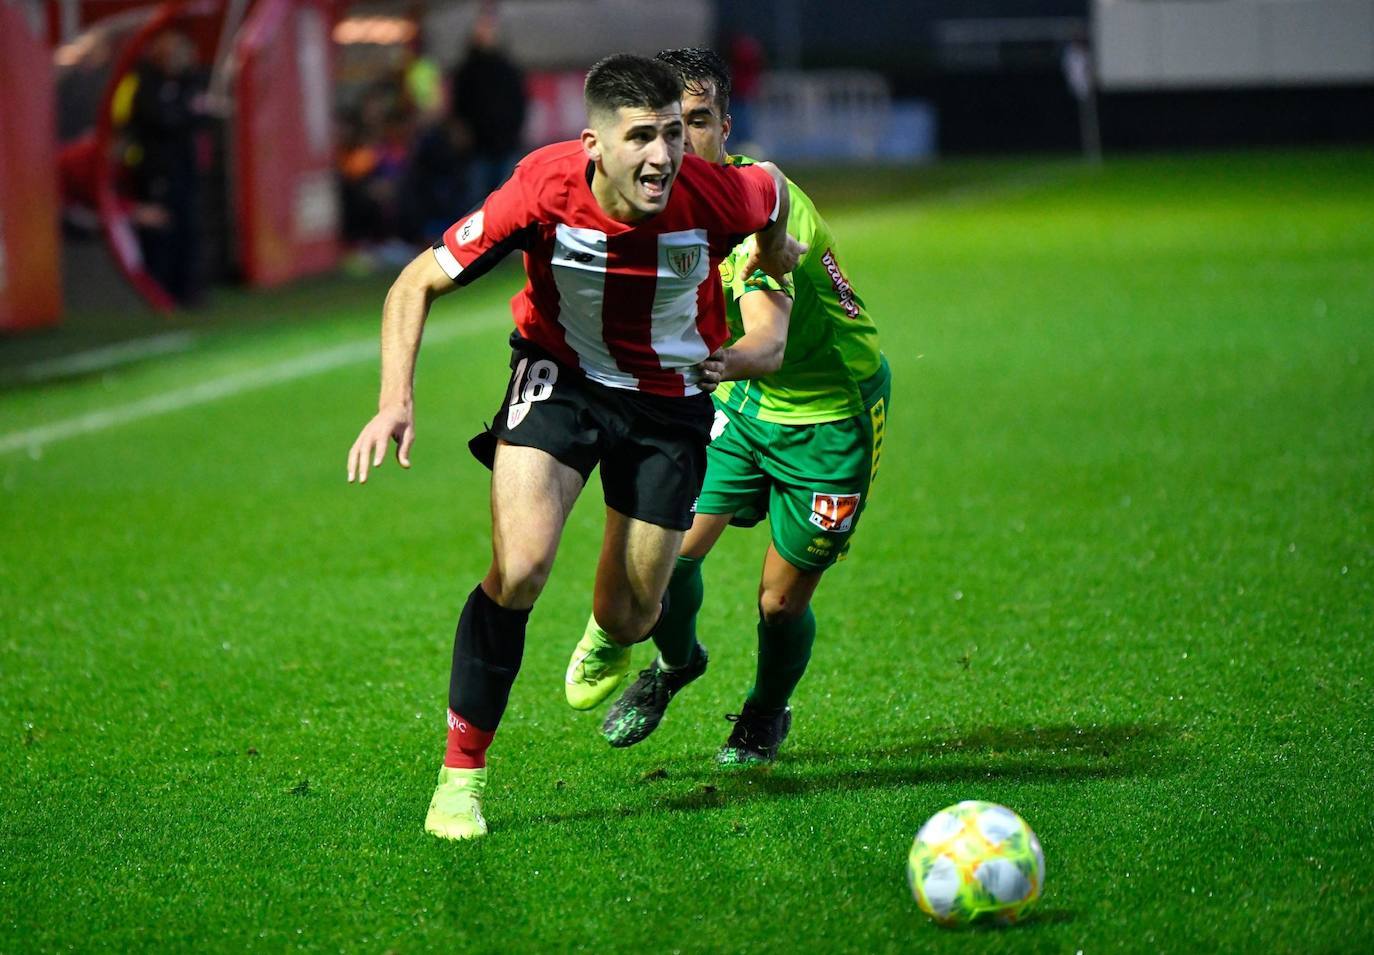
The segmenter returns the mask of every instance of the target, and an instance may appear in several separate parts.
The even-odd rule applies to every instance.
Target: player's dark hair
[[[676,70],[664,63],[645,57],[629,54],[613,54],[595,63],[587,75],[584,87],[584,101],[589,116],[600,114],[613,114],[621,107],[658,109],[677,103],[682,97],[682,81]]]
[[[679,73],[686,92],[695,95],[704,95],[714,88],[715,100],[722,117],[728,112],[729,100],[732,90],[731,72],[724,60],[713,50],[702,48],[683,48],[659,51],[654,58],[671,66]]]

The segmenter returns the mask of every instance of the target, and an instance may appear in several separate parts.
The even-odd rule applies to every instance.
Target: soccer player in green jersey
[[[704,484],[671,579],[664,614],[653,633],[659,655],[609,710],[601,731],[613,747],[640,743],[658,726],[672,697],[706,670],[707,654],[696,635],[696,618],[703,601],[702,562],[728,525],[752,526],[767,516],[772,534],[759,585],[758,657],[755,681],[739,714],[726,716],[735,726],[716,759],[726,766],[773,761],[791,726],[789,699],[808,666],[817,627],[810,601],[825,571],[844,555],[864,509],[877,472],[890,393],[890,370],[878,347],[877,332],[863,302],[842,269],[833,234],[805,193],[789,182],[791,212],[787,230],[809,247],[787,288],[762,273],[742,274],[747,243],[721,263],[733,343],[712,357],[720,363],[722,383],[714,393],[716,419]],[[721,163],[746,164],[752,160],[728,155],[730,77],[724,62],[708,49],[662,51],[657,57],[678,69],[686,84],[682,105],[689,151]],[[605,700],[629,671],[631,650],[611,642],[592,616],[570,662],[565,681],[569,704],[585,710]]]

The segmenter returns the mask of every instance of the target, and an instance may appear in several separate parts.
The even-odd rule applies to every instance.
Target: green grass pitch
[[[374,406],[380,280],[313,282],[273,294],[220,293],[209,313],[177,321],[199,334],[189,352],[26,386],[14,376],[43,340],[0,344],[9,384],[1,393],[0,546],[0,951],[90,950],[1183,952],[1349,951],[1374,948],[1374,754],[1374,164],[1366,153],[1326,152],[1120,159],[1097,171],[1069,163],[969,163],[863,178],[797,171],[839,233],[847,270],[876,315],[896,379],[881,475],[850,560],[829,573],[815,601],[821,629],[810,673],[794,697],[795,730],[772,772],[722,776],[711,761],[753,676],[753,599],[766,531],[730,532],[708,562],[702,630],[713,664],[648,743],[621,753],[600,741],[597,715],[574,713],[562,702],[562,667],[585,618],[602,514],[595,482],[572,517],[552,580],[533,616],[523,672],[491,756],[490,837],[478,844],[437,844],[421,828],[441,752],[452,626],[488,555],[487,478],[464,443],[501,397],[512,269],[440,302],[420,364],[414,469],[388,462],[364,489],[344,484],[345,451]],[[962,798],[1004,802],[1029,820],[1046,847],[1047,888],[1035,918],[1011,930],[952,933],[929,925],[909,896],[902,872],[912,834],[931,813]],[[75,420],[77,432],[47,440],[14,435]]]

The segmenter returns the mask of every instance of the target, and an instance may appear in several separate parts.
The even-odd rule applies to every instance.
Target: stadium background
[[[777,159],[911,163],[969,153],[1350,143],[1374,140],[1374,8],[1365,0],[1175,0],[1027,0],[868,2],[858,7],[790,0],[760,4],[702,0],[665,7],[622,0],[522,0],[500,11],[503,44],[526,71],[530,102],[522,140],[527,147],[574,135],[580,127],[578,84],[584,67],[616,44],[644,52],[671,45],[720,45],[751,75],[737,105],[749,147]],[[336,178],[347,166],[339,119],[389,81],[399,86],[409,151],[446,96],[445,79],[465,54],[466,38],[485,7],[477,3],[204,0],[155,4],[132,0],[8,0],[2,8],[6,29],[4,211],[0,328],[13,330],[56,324],[67,300],[78,309],[131,286],[152,307],[169,311],[177,302],[144,265],[130,182],[139,169],[128,104],[130,82],[162,33],[177,31],[193,45],[197,75],[207,92],[196,130],[197,164],[195,275],[198,282],[242,281],[265,287],[338,266],[345,223]],[[433,237],[429,222],[406,238]]]
[[[581,71],[604,52],[715,43],[760,66],[747,141],[785,166],[835,225],[898,376],[884,477],[852,560],[822,586],[817,668],[799,690],[797,731],[774,774],[722,780],[705,765],[749,672],[757,534],[728,535],[707,576],[714,679],[647,745],[618,760],[559,701],[565,620],[582,619],[599,518],[593,493],[578,506],[516,690],[491,844],[465,854],[426,844],[418,827],[437,749],[452,611],[486,556],[483,477],[462,446],[504,381],[504,302],[520,279],[514,266],[439,306],[421,362],[422,436],[413,473],[386,467],[362,496],[344,494],[341,456],[374,401],[376,315],[390,277],[421,236],[345,237],[341,129],[379,84],[417,101],[443,85],[483,8],[468,2],[0,0],[0,767],[13,783],[0,798],[0,950],[203,948],[610,950],[1330,951],[1374,945],[1374,899],[1359,874],[1374,836],[1370,616],[1374,594],[1374,3],[1369,0],[932,0],[921,2],[510,0],[499,8],[505,47],[527,73],[527,145],[577,132]],[[905,845],[926,815],[960,798],[994,798],[1025,814],[1047,845],[1049,885],[1041,917],[1011,933],[956,936],[925,926],[901,883]],[[199,297],[182,307],[142,268],[125,81],[169,31],[191,44],[209,97],[196,126]]]

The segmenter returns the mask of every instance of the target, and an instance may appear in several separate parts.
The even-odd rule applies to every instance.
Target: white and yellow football
[[[981,801],[964,801],[935,813],[918,831],[909,854],[906,875],[919,908],[942,925],[956,926],[984,920],[1006,924],[1019,920],[1041,895],[1044,877],[1044,855],[1037,836],[1020,816],[1004,806]]]

